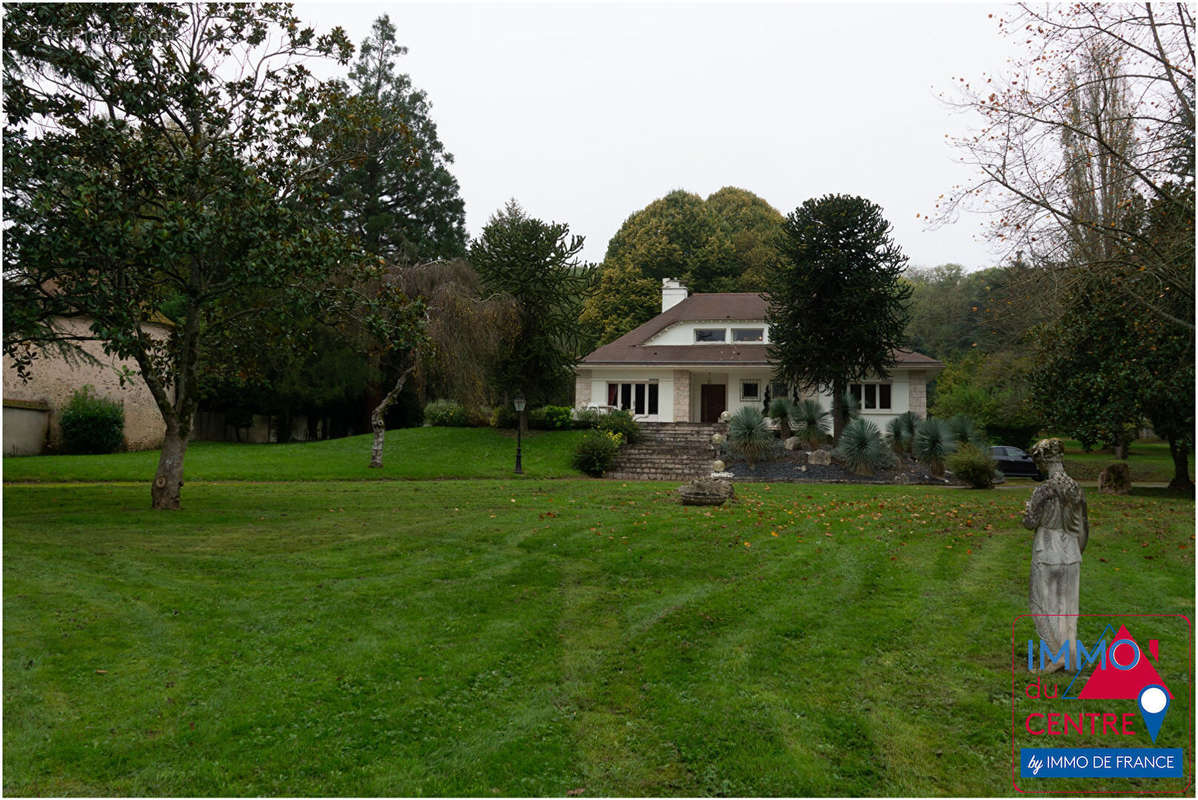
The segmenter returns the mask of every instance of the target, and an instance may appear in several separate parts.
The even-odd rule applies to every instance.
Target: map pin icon
[[[1171,701],[1164,687],[1157,685],[1148,685],[1141,690],[1138,701],[1145,726],[1151,737],[1154,744]]]

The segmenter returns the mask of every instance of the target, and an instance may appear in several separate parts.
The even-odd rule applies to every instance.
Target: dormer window
[[[746,343],[755,342],[759,343],[764,341],[764,328],[732,328],[732,342],[742,342]]]
[[[726,329],[722,328],[696,328],[694,334],[696,343],[722,343],[726,341]]]

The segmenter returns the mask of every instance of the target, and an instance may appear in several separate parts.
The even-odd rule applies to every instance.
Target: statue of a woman
[[[1044,672],[1052,672],[1071,666],[1076,669],[1077,615],[1079,611],[1080,567],[1089,532],[1085,497],[1079,485],[1065,473],[1062,465],[1063,447],[1060,439],[1044,439],[1032,447],[1031,454],[1042,472],[1048,476],[1035,490],[1026,505],[1022,522],[1025,528],[1034,529],[1030,579],[1030,607],[1038,636],[1053,653],[1060,653],[1062,646],[1067,646],[1066,655],[1045,666]]]

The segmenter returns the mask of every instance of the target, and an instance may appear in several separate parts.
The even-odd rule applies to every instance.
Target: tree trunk
[[[834,443],[838,443],[842,432],[847,422],[846,409],[844,403],[844,396],[847,391],[847,382],[842,380],[834,380],[832,386],[833,432]]]
[[[1174,476],[1168,487],[1172,489],[1193,492],[1195,484],[1189,479],[1188,464],[1188,450],[1183,441],[1176,439],[1169,439],[1169,445],[1174,464]]]
[[[382,468],[383,464],[382,458],[385,435],[385,424],[384,419],[386,411],[395,401],[401,393],[407,378],[415,368],[414,364],[403,371],[393,387],[371,413],[371,425],[373,433],[373,440],[369,468]]]
[[[183,465],[187,444],[186,437],[181,435],[178,424],[168,424],[161,450],[157,472],[151,488],[152,508],[158,510],[179,510],[181,503],[181,488],[183,484]]]
[[[1128,459],[1131,435],[1126,431],[1121,431],[1117,436],[1114,448],[1114,454],[1117,459],[1124,460]]]

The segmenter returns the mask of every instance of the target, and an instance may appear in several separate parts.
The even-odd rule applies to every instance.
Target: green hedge
[[[76,454],[102,454],[115,452],[121,449],[124,443],[124,415],[122,403],[93,395],[91,385],[86,385],[73,394],[71,399],[61,412],[60,423],[64,452]]]

